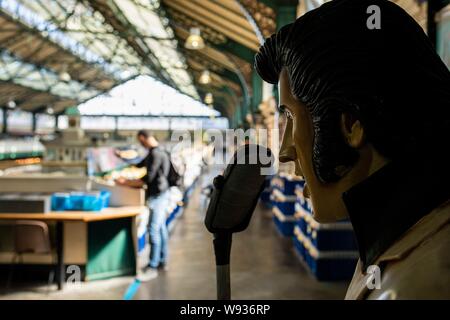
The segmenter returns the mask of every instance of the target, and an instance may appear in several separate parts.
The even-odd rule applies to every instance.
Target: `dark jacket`
[[[148,154],[136,167],[147,167],[147,173],[142,179],[147,185],[147,197],[156,196],[162,192],[169,189],[168,177],[170,166],[170,162],[169,155],[163,150],[157,147],[150,149]]]

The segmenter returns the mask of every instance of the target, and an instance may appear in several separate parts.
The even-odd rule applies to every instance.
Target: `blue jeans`
[[[150,249],[150,260],[149,267],[156,268],[162,263],[166,263],[168,248],[168,232],[166,224],[166,209],[169,204],[169,200],[170,192],[167,190],[156,196],[150,197],[147,202],[150,209],[150,216],[149,231],[151,248]]]

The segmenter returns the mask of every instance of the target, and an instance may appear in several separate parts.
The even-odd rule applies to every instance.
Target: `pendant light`
[[[185,48],[192,50],[199,50],[204,48],[205,46],[204,40],[201,36],[201,32],[199,28],[191,28],[190,30],[190,34],[185,43]]]
[[[46,112],[47,114],[52,115],[54,114],[54,110],[50,105],[48,108],[47,106]]]
[[[17,105],[15,101],[13,100],[9,100],[7,103],[7,107],[11,109],[14,109]]]
[[[59,74],[59,80],[65,82],[69,82],[71,80],[71,76],[70,75],[67,71],[67,67],[68,66],[64,65],[61,72]]]
[[[209,84],[211,81],[211,76],[209,71],[208,70],[204,70],[199,78],[199,83],[205,85]]]
[[[207,93],[204,100],[205,104],[210,105],[211,105],[215,102],[214,101],[212,93]]]

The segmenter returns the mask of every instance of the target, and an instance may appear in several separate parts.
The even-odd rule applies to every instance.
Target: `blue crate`
[[[294,228],[294,235],[293,239],[295,248],[299,254],[300,258],[304,261],[313,275],[320,281],[332,281],[347,280],[352,279],[358,258],[358,251],[319,251],[300,230],[298,226]]]
[[[93,193],[87,193],[84,198],[83,201],[83,210],[86,211],[100,211],[103,209],[108,207],[110,199],[111,193],[108,191],[103,190],[98,193],[99,192]]]
[[[294,214],[298,217],[297,224],[302,232],[305,234],[307,234],[308,223],[307,222],[305,218],[306,213],[305,213],[304,209],[300,205],[296,203],[295,207],[296,209],[296,213]]]
[[[64,211],[69,209],[71,205],[70,202],[70,193],[54,193],[51,198],[51,209],[54,211]]]
[[[273,220],[278,230],[283,236],[287,236],[288,237],[293,235],[293,231],[296,224],[296,219],[294,216],[284,215],[277,207],[273,207],[272,210],[273,216]]]
[[[70,204],[68,208],[65,209],[68,210],[73,210],[82,211],[83,209],[84,197],[85,193],[83,192],[71,192],[70,195]]]
[[[306,221],[302,216],[298,221],[297,224],[302,232],[305,234],[307,234],[308,223]]]
[[[295,228],[294,226],[293,237],[292,236],[294,247],[299,255],[299,256],[301,259],[305,259],[306,252],[304,251],[306,250],[302,243],[302,242],[299,241],[295,234]]]
[[[272,191],[271,181],[274,176],[267,176],[264,182],[264,188],[260,196],[260,199],[263,203],[265,205],[268,207],[272,207],[272,202],[270,198]]]
[[[328,251],[329,250],[352,251],[357,251],[357,244],[353,229],[350,222],[342,222],[322,224],[315,221],[311,216],[306,215],[300,216],[299,220],[304,220],[297,222],[301,230],[318,250]]]
[[[102,190],[104,191],[90,192],[71,192],[70,194],[60,193],[56,193],[52,195],[52,210],[59,211],[99,211],[109,206],[110,197],[111,193],[108,191]]]
[[[271,197],[272,205],[275,207],[279,208],[282,213],[286,215],[294,215],[295,211],[295,196],[288,196],[284,195],[280,190],[274,189],[272,192]]]
[[[357,245],[353,230],[344,230],[322,229],[312,230],[309,236],[314,246],[320,250],[334,250],[349,251],[353,251],[357,250]]]
[[[272,175],[270,176],[266,176],[264,183],[264,189],[270,189],[271,187],[271,182],[274,176]]]
[[[283,192],[284,192],[284,188],[285,180],[279,176],[275,176],[271,179],[270,184],[270,189],[273,190],[275,189],[280,191]]]
[[[312,212],[312,207],[311,202],[309,199],[305,199],[303,195],[303,185],[299,185],[301,184],[297,185],[294,192],[296,197],[296,202],[304,208],[304,209],[310,213]]]
[[[290,222],[284,222],[280,221],[277,217],[273,217],[273,219],[277,228],[277,229],[281,234],[282,235],[286,237],[292,236],[295,224],[296,223]]]
[[[304,181],[296,177],[281,173],[280,175],[276,176],[273,177],[271,183],[271,187],[280,191],[285,195],[287,196],[291,196],[295,195],[295,190],[297,186],[299,186],[303,187],[304,183]]]
[[[273,206],[278,208],[283,214],[291,216],[294,215],[295,211],[295,203],[293,202],[283,202],[273,201]]]
[[[307,262],[312,272],[318,280],[323,281],[335,281],[350,280],[354,273],[356,266],[357,262],[357,258],[324,258],[316,259],[312,257],[307,253]]]
[[[326,251],[330,250],[353,251],[357,251],[357,243],[351,223],[347,221],[342,221],[334,223],[321,224],[315,221],[311,213],[302,206],[301,207],[297,202],[295,206],[296,212],[295,214],[298,218],[297,224],[302,232],[302,233],[306,235],[317,249]]]
[[[271,191],[270,189],[265,189],[261,194],[260,198],[262,202],[266,205],[270,205],[272,204],[270,199]]]
[[[284,180],[284,188],[283,193],[286,195],[295,195],[295,191],[297,187],[299,187],[303,188],[304,182],[304,181],[294,177],[288,176],[282,176],[282,177]]]

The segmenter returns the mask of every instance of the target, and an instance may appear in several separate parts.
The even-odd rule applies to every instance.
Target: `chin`
[[[313,219],[320,223],[332,223],[348,218],[347,214],[346,213],[342,213],[340,214],[336,212],[336,207],[330,208],[321,208],[313,205]]]
[[[325,215],[317,214],[313,209],[313,216],[314,220],[320,223],[332,223],[337,221],[339,220],[335,218],[337,217],[332,217]]]

